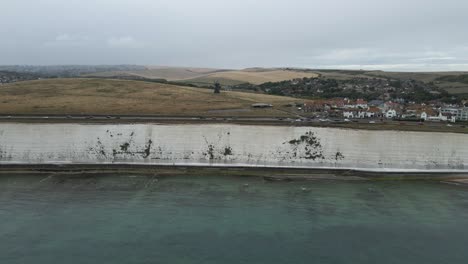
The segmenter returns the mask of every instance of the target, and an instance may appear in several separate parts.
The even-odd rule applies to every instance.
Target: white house
[[[439,114],[436,116],[429,116],[428,115],[427,120],[432,121],[446,121],[448,120],[447,116],[442,115],[442,114],[440,111]]]
[[[362,119],[366,117],[366,111],[359,111],[358,114],[358,118],[361,118]]]
[[[357,99],[356,102],[355,107],[358,108],[362,109],[366,109],[368,108],[368,104],[367,101],[366,101],[362,99]]]
[[[393,118],[397,117],[397,113],[396,110],[392,109],[388,110],[385,114],[385,117],[391,119],[389,118]]]
[[[375,113],[373,112],[368,111],[366,112],[365,113],[365,114],[367,118],[371,118],[375,117]]]
[[[354,112],[352,111],[344,111],[343,114],[344,118],[346,118],[350,119],[354,118]]]
[[[420,116],[421,119],[426,120],[428,119],[428,114],[426,112],[422,112]]]

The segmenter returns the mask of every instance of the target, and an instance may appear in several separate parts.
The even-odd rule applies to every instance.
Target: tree
[[[214,84],[214,92],[215,94],[219,94],[221,90],[221,86],[219,82],[217,80]]]

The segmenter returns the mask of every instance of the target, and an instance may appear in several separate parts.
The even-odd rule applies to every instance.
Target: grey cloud
[[[238,0],[98,0],[41,0],[15,0],[2,3],[2,9],[7,10],[0,17],[0,34],[7,37],[0,42],[0,64],[108,64],[119,63],[235,68],[256,66],[329,67],[349,68],[364,65],[378,69],[403,70],[411,69],[422,70],[444,69],[448,70],[468,64],[468,34],[464,34],[468,20],[468,1],[456,0]]]
[[[127,36],[123,37],[117,37],[119,38],[113,37],[107,40],[107,42],[108,46],[118,48],[143,48],[145,45],[145,43],[139,41],[130,36]]]
[[[44,45],[47,46],[51,47],[64,46],[64,47],[71,46],[84,46],[90,44],[90,38],[87,36],[80,35],[66,34],[61,34],[57,36],[56,36],[53,40],[45,42]]]

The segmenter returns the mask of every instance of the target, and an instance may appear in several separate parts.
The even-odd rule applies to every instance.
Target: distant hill
[[[459,83],[468,84],[468,74],[462,74],[458,75],[454,75],[442,76],[436,79],[436,81],[442,82],[446,82]]]
[[[270,82],[275,82],[306,77],[315,77],[319,75],[309,71],[302,71],[286,69],[264,68],[253,68],[241,70],[216,69],[200,68],[165,67],[164,67],[148,66],[145,70],[108,72],[95,73],[86,76],[101,77],[105,77],[110,78],[114,76],[125,75],[138,76],[151,79],[165,79],[169,81],[175,81],[198,85],[201,86],[207,86],[211,85],[215,82],[219,82],[223,85],[235,85],[244,83],[259,84]]]
[[[318,73],[323,77],[334,79],[343,80],[360,77],[367,78],[388,78],[398,80],[412,80],[421,81],[427,83],[433,83],[438,87],[452,94],[468,94],[468,83],[462,81],[462,77],[458,76],[468,75],[468,72],[396,72],[374,71],[350,70],[313,70]]]
[[[277,82],[281,81],[307,77],[309,78],[314,77],[318,77],[319,75],[313,72],[305,72],[293,70],[279,69],[262,69],[257,68],[253,69],[249,69],[234,71],[225,71],[213,73],[200,77],[192,79],[186,80],[184,81],[187,82],[197,84],[209,84],[218,81],[222,84],[230,85],[242,83],[260,84],[270,82]]]
[[[468,72],[394,72],[359,70],[319,69],[277,68],[251,68],[240,70],[208,68],[180,67],[125,65],[102,65],[98,66],[86,65],[61,65],[57,66],[0,66],[0,71],[16,72],[18,74],[29,74],[42,78],[73,78],[77,77],[94,78],[140,80],[158,82],[169,82],[180,85],[195,85],[201,87],[212,86],[214,82],[218,82],[224,86],[236,86],[246,84],[258,85],[271,82],[279,82],[302,78],[313,78],[317,77],[338,80],[347,80],[357,78],[372,78],[403,81],[414,80],[436,86],[452,94],[468,96]],[[29,78],[15,78],[20,81]]]
[[[124,71],[143,70],[146,68],[144,66],[132,65],[54,65],[46,66],[24,65],[12,65],[8,66],[0,66],[0,71],[4,71],[15,72],[19,74],[34,74],[39,76],[43,78],[50,78],[77,77],[81,75],[99,72],[120,71]]]

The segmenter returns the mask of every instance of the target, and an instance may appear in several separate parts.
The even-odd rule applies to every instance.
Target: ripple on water
[[[65,261],[69,263],[205,263],[305,263],[465,263],[468,256],[465,246],[468,242],[468,188],[423,182],[308,182],[268,183],[256,178],[200,177],[176,177],[158,179],[143,177],[112,177],[70,178],[63,181],[49,180],[40,182],[36,177],[0,177],[0,263],[55,263]]]

